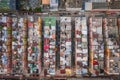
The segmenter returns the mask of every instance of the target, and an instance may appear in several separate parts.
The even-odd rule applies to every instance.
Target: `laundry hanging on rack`
[[[71,46],[72,48],[71,43],[71,39],[72,41],[71,36],[71,17],[60,17],[60,27],[61,25],[60,29],[61,27],[60,40],[61,44],[60,45],[60,55],[61,53],[60,58],[60,65],[61,73],[63,69],[64,71],[67,67],[71,67],[71,50],[72,52]]]
[[[76,74],[82,75],[86,75],[88,72],[87,68],[88,64],[87,61],[88,63],[88,48],[87,44],[88,46],[87,34],[87,30],[86,17],[76,17],[75,20],[75,54],[76,56],[75,57],[76,61],[75,59],[76,69]]]
[[[56,61],[55,56],[56,58],[56,49],[55,51],[56,45],[56,18],[54,17],[44,17],[44,25],[45,23],[44,28],[44,65],[45,63],[44,67],[45,65],[45,69],[47,69],[47,74],[51,75],[55,75],[55,70],[56,64],[55,66]]]

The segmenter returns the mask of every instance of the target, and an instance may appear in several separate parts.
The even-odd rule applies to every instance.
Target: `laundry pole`
[[[8,61],[7,66],[7,72],[8,74],[12,73],[12,18],[11,17],[7,17],[7,36],[8,34],[7,39],[7,63]]]
[[[89,43],[89,53],[88,51],[89,55],[89,72],[92,73],[93,73],[93,39],[92,26],[92,17],[89,17],[88,20],[88,31],[89,37],[88,35]]]
[[[27,18],[24,18],[23,23],[24,23],[23,28],[23,34],[24,32],[23,37],[23,47],[24,45],[23,54],[23,74],[25,74],[25,76],[28,72],[28,49],[27,51],[28,45],[27,39],[28,37],[28,31]]]
[[[38,44],[39,49],[38,60],[38,65],[39,69],[38,67],[39,71],[39,75],[41,72],[41,68],[42,64],[41,66],[42,62],[41,59],[42,55],[41,57],[42,53],[41,51],[42,47],[42,37],[41,39],[42,35],[42,20],[39,16],[38,21],[38,31],[39,37],[38,35],[39,39],[39,44],[38,42],[39,46]]]
[[[109,74],[109,61],[110,55],[110,51],[108,47],[108,43],[107,39],[108,37],[107,24],[107,18],[104,18],[103,21],[103,33],[104,39],[103,37],[104,41],[104,68],[105,74]]]
[[[120,18],[118,18],[117,23],[118,23],[118,35],[119,35],[119,39],[118,40],[120,41]],[[119,64],[118,64],[119,65],[119,70],[120,70],[120,60],[119,60]],[[120,48],[120,42],[119,42],[119,48]],[[119,53],[119,59],[120,59],[120,53]],[[119,52],[120,52],[120,51]],[[119,72],[120,72],[120,71]]]

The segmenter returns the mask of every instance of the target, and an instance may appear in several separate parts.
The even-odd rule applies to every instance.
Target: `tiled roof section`
[[[107,9],[108,7],[108,3],[106,2],[93,2],[92,5],[93,9]]]
[[[112,10],[113,9],[120,9],[120,0],[112,2],[110,6]]]

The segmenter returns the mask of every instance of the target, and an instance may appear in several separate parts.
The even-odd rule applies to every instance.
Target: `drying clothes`
[[[1,57],[2,61],[2,62],[5,66],[7,63],[7,57],[4,53]]]
[[[44,45],[44,51],[48,51],[46,50],[50,48],[50,46],[49,45]]]
[[[83,68],[82,68],[81,72],[83,75],[88,73],[87,69]]]
[[[97,60],[94,60],[93,63],[93,65],[98,65],[99,64]]]
[[[50,75],[55,75],[55,69],[53,68],[49,68],[49,71]]]
[[[5,16],[3,16],[1,21],[4,23],[8,22],[7,21],[7,17]]]
[[[33,23],[32,22],[28,22],[28,26],[31,27],[33,27]]]
[[[72,74],[72,73],[71,69],[65,69],[66,74],[68,75]]]

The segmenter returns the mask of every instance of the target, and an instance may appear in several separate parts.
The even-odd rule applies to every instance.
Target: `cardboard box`
[[[50,4],[50,0],[42,0],[42,4],[45,5],[49,5]]]

